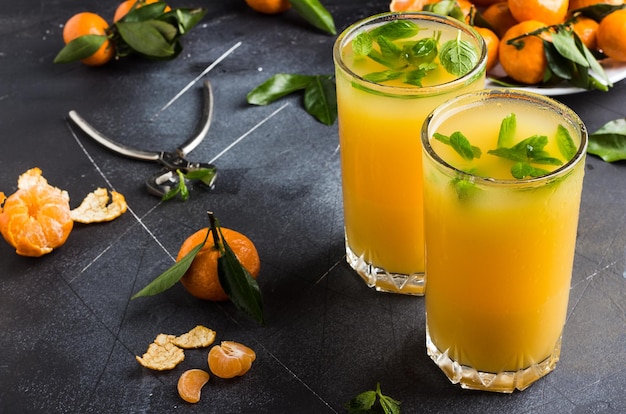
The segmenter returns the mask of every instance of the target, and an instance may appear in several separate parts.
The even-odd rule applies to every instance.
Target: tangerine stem
[[[214,243],[214,247],[218,250],[222,250],[219,248],[221,247],[219,242],[220,240],[219,234],[217,230],[217,228],[216,219],[213,212],[211,211],[207,211],[207,213],[209,217],[210,226],[210,230],[212,234]]]

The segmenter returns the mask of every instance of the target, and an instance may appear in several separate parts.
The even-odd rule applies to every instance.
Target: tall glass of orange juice
[[[420,129],[427,114],[442,102],[461,93],[484,88],[486,51],[482,38],[469,26],[455,19],[424,12],[412,13],[386,13],[370,17],[347,28],[338,38],[334,46],[345,231],[347,261],[369,286],[381,291],[417,295],[424,293],[424,271],[423,206]]]
[[[586,127],[573,111],[549,97],[517,91],[493,90],[473,93],[457,97],[441,105],[427,119],[422,130],[427,293],[425,298],[427,352],[453,383],[460,383],[464,388],[503,392],[522,390],[554,369],[560,355],[561,337],[565,321],[572,273],[587,141]]]

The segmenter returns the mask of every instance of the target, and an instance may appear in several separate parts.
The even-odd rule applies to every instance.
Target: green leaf
[[[107,41],[108,37],[105,35],[84,35],[78,37],[71,41],[58,53],[54,59],[54,63],[67,63],[76,61],[87,58],[92,55]]]
[[[513,145],[516,132],[516,114],[512,113],[503,118],[501,123],[498,136],[497,147],[501,148],[504,147],[509,147]]]
[[[626,160],[626,119],[617,119],[607,123],[597,131],[589,135],[589,140],[587,152],[598,156],[606,162],[613,162],[622,160]]]
[[[477,65],[479,56],[475,48],[469,41],[460,39],[460,32],[456,39],[445,42],[440,49],[439,56],[440,61],[448,73],[461,77],[468,73]]]
[[[400,61],[402,54],[402,50],[394,43],[389,39],[384,36],[380,36],[377,38],[377,42],[380,48],[381,56],[384,61],[389,62],[386,66],[393,67],[404,66],[404,63]]]
[[[246,313],[260,323],[264,324],[262,296],[258,285],[256,281],[239,261],[234,253],[224,238],[220,227],[218,227],[220,237],[224,250],[223,254],[218,259],[218,275],[220,283],[234,305],[240,310]]]
[[[119,21],[115,24],[125,43],[135,51],[147,57],[160,58],[172,58],[176,56],[176,50],[161,33],[161,31],[151,24],[146,24],[146,22],[125,22]]]
[[[331,14],[324,7],[318,0],[289,0],[294,10],[308,22],[317,28],[330,34],[334,35],[336,34],[336,30],[333,18]]]
[[[556,136],[557,142],[558,147],[561,154],[564,158],[567,161],[571,160],[575,155],[577,153],[578,149],[567,128],[560,124],[557,128],[557,132]]]
[[[208,237],[209,231],[207,233],[202,243],[196,246],[186,255],[142,289],[130,298],[133,299],[140,297],[151,296],[161,293],[171,287],[178,282],[189,268],[197,255],[201,251],[205,244]]]
[[[191,9],[185,8],[177,8],[167,13],[158,19],[161,20],[166,21],[176,26],[180,36],[184,35],[190,31],[195,26],[199,23],[206,14],[208,10],[203,8],[195,8]]]
[[[188,188],[187,188],[184,175],[178,168],[176,171],[178,178],[176,186],[162,196],[162,201],[167,201],[174,198],[178,194],[180,194],[183,201],[187,200],[189,196]]]
[[[158,1],[150,4],[146,4],[138,8],[136,2],[132,9],[118,22],[138,22],[150,20],[155,19],[163,15],[166,7],[166,3]]]
[[[305,90],[304,99],[304,106],[308,113],[313,116],[322,123],[326,125],[333,125],[337,118],[337,110],[336,87],[334,80],[332,76],[315,76],[308,84]]]
[[[214,168],[201,168],[187,172],[184,177],[189,180],[199,180],[206,185],[211,186],[215,180],[217,174],[217,170],[214,166]]]
[[[403,82],[408,84],[417,86],[422,87],[422,79],[427,76],[428,71],[428,67],[424,67],[418,69],[412,70],[404,73]]]
[[[565,58],[575,63],[584,67],[588,67],[589,63],[583,53],[578,49],[572,32],[565,30],[555,30],[551,35],[552,42],[557,51]]]
[[[368,73],[362,77],[366,80],[375,83],[379,83],[395,79],[397,79],[402,76],[404,72],[400,71],[388,70],[384,70],[386,71]]]
[[[373,44],[374,40],[370,33],[365,31],[358,34],[354,39],[352,43],[352,47],[354,52],[357,56],[366,56],[370,54],[373,49]]]
[[[390,397],[383,394],[382,393],[380,388],[380,384],[378,382],[376,392],[377,396],[378,394],[380,404],[382,407],[385,414],[400,414],[400,402]]]
[[[468,199],[470,198],[479,191],[475,184],[471,179],[470,176],[459,176],[451,181],[457,194],[457,199],[462,200]]]
[[[530,177],[538,177],[549,174],[549,171],[544,169],[536,168],[527,163],[522,162],[518,162],[513,165],[511,169],[511,173],[515,179],[524,179]]]
[[[470,161],[481,156],[481,151],[478,147],[472,146],[467,138],[460,132],[456,130],[450,137],[450,144],[455,151],[464,159]]]
[[[406,48],[405,51],[409,63],[414,66],[419,66],[426,63],[430,63],[437,57],[438,51],[438,41],[434,38],[423,38]]]
[[[420,30],[419,26],[411,20],[403,19],[398,19],[377,27],[370,32],[372,36],[376,39],[381,36],[393,41],[394,40],[409,38],[415,36]]]
[[[304,90],[315,77],[310,75],[288,74],[276,74],[249,92],[247,96],[247,103],[255,105],[266,105],[286,95],[299,90]]]
[[[373,407],[377,399],[377,395],[375,391],[365,391],[355,397],[343,406],[348,410],[348,413],[357,413],[369,410]]]

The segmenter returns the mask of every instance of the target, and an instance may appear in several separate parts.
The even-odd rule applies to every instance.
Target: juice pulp
[[[352,73],[348,73],[338,65],[336,77],[343,189],[344,217],[347,247],[364,261],[390,273],[403,274],[424,273],[423,204],[420,131],[424,119],[433,108],[452,96],[484,87],[485,69],[453,87],[427,87],[431,84],[448,83],[457,78],[440,67],[424,78],[423,88],[415,86],[389,86],[367,90],[354,86],[355,73],[361,76],[366,73],[381,71],[387,68],[368,59],[353,56],[352,43],[347,43],[341,50],[341,58]],[[434,29],[442,31],[441,42],[458,37],[459,30],[442,24],[415,21],[426,30],[420,30],[418,37],[431,37]],[[469,38],[465,32],[462,38]]]
[[[558,113],[524,104],[507,103],[499,105],[483,103],[452,115],[435,129],[446,136],[460,130],[472,144],[483,150],[478,162],[465,161],[450,147],[430,138],[433,150],[449,164],[463,170],[507,181],[494,182],[475,180],[472,189],[463,195],[458,193],[453,181],[457,176],[428,159],[424,160],[425,223],[427,259],[426,267],[427,281],[426,307],[428,336],[441,353],[447,353],[452,360],[481,372],[516,371],[544,361],[558,345],[565,321],[572,270],[584,167],[584,162],[580,162],[563,175],[531,183],[516,182],[510,173],[511,161],[486,153],[488,149],[495,149],[501,120],[512,111],[517,117],[517,136],[521,139],[537,134],[546,135],[553,143],[558,124],[568,127],[577,149],[580,144],[580,134]],[[552,154],[558,154],[558,149],[549,144],[545,149]]]

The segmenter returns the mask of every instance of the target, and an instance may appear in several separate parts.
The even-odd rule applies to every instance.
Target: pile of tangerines
[[[472,0],[457,0],[457,5],[462,9],[467,21],[484,37],[488,51],[487,71],[491,71],[499,64],[509,77],[517,82],[530,85],[542,83],[548,66],[544,41],[551,42],[551,29],[559,25],[575,34],[590,51],[601,59],[607,57],[622,62],[626,62],[626,13],[623,0]],[[430,4],[437,3],[442,0],[392,0],[390,4],[391,11],[422,10]],[[607,11],[603,13],[596,13],[594,18],[582,12],[592,7]]]

